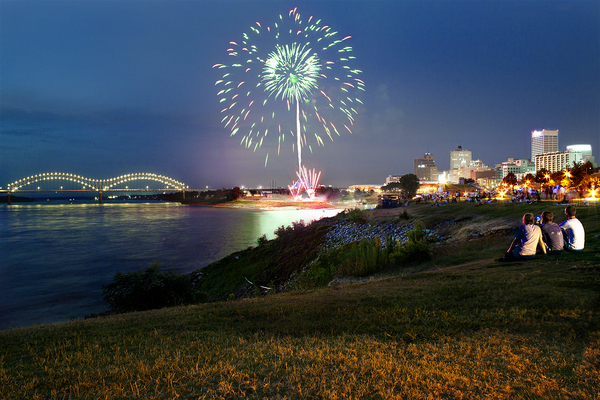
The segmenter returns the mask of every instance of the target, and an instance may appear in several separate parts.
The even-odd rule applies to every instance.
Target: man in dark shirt
[[[541,214],[542,222],[541,228],[543,239],[547,247],[547,254],[551,254],[556,255],[561,254],[564,246],[564,241],[562,231],[560,227],[555,223],[553,221],[553,214],[549,211],[545,211]]]

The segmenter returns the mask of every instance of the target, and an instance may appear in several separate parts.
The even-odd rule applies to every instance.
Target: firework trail
[[[344,132],[352,133],[352,127],[358,108],[362,103],[357,96],[364,88],[364,82],[358,77],[363,72],[353,67],[355,58],[347,42],[350,36],[342,37],[330,27],[311,17],[306,20],[294,9],[271,26],[264,26],[257,21],[247,33],[243,33],[240,41],[231,41],[227,52],[231,59],[231,64],[216,64],[212,67],[223,71],[222,77],[216,82],[219,100],[222,105],[222,122],[230,131],[232,136],[241,137],[240,144],[257,152],[258,148],[266,150],[265,167],[270,151],[280,153],[287,144],[298,153],[298,170],[302,171],[302,147],[307,146],[312,153],[312,145],[324,146],[324,139],[330,140]]]

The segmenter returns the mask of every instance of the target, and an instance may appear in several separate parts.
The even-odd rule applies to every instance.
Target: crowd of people
[[[565,208],[564,212],[566,220],[560,224],[554,223],[554,215],[549,211],[545,211],[536,218],[532,213],[525,213],[522,220],[523,223],[517,230],[510,246],[504,256],[496,261],[504,261],[525,260],[534,258],[538,253],[556,255],[561,254],[563,250],[569,252],[583,251],[585,242],[585,231],[581,222],[577,219],[576,214],[577,209],[574,206],[570,205]]]

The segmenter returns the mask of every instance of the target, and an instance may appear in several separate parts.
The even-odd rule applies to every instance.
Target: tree
[[[543,186],[547,184],[548,184],[550,177],[549,171],[544,168],[539,169],[541,170],[536,171],[536,176],[535,174],[534,180],[535,182],[540,184]]]
[[[514,173],[510,172],[503,178],[502,183],[506,186],[513,186],[517,184],[518,182]]]
[[[586,179],[594,170],[593,164],[589,161],[585,162],[587,163],[577,164],[575,162],[573,168],[569,172],[569,187],[572,188],[581,187],[579,186],[585,185],[587,186],[588,179]]]
[[[238,186],[237,186],[233,188],[231,192],[231,196],[232,196],[234,200],[239,198],[242,197],[243,194],[241,190]]]
[[[364,193],[360,188],[356,188],[354,193],[354,197],[356,201],[357,200],[362,197],[364,197]]]
[[[398,182],[390,182],[382,187],[381,189],[386,192],[400,191],[402,188],[401,184]]]
[[[402,176],[399,181],[401,189],[405,191],[407,198],[413,198],[420,186],[420,182],[418,178],[415,174],[410,173]]]
[[[535,176],[530,173],[528,173],[522,178],[521,183],[524,184],[528,182],[531,183],[535,181]]]

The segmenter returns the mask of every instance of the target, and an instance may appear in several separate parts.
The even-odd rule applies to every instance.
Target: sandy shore
[[[225,203],[214,204],[214,207],[237,208],[263,210],[290,209],[343,209],[348,207],[341,203],[334,204],[323,201],[316,200],[314,201],[294,201],[290,196],[277,196],[272,198],[258,197],[254,198],[248,197]]]

